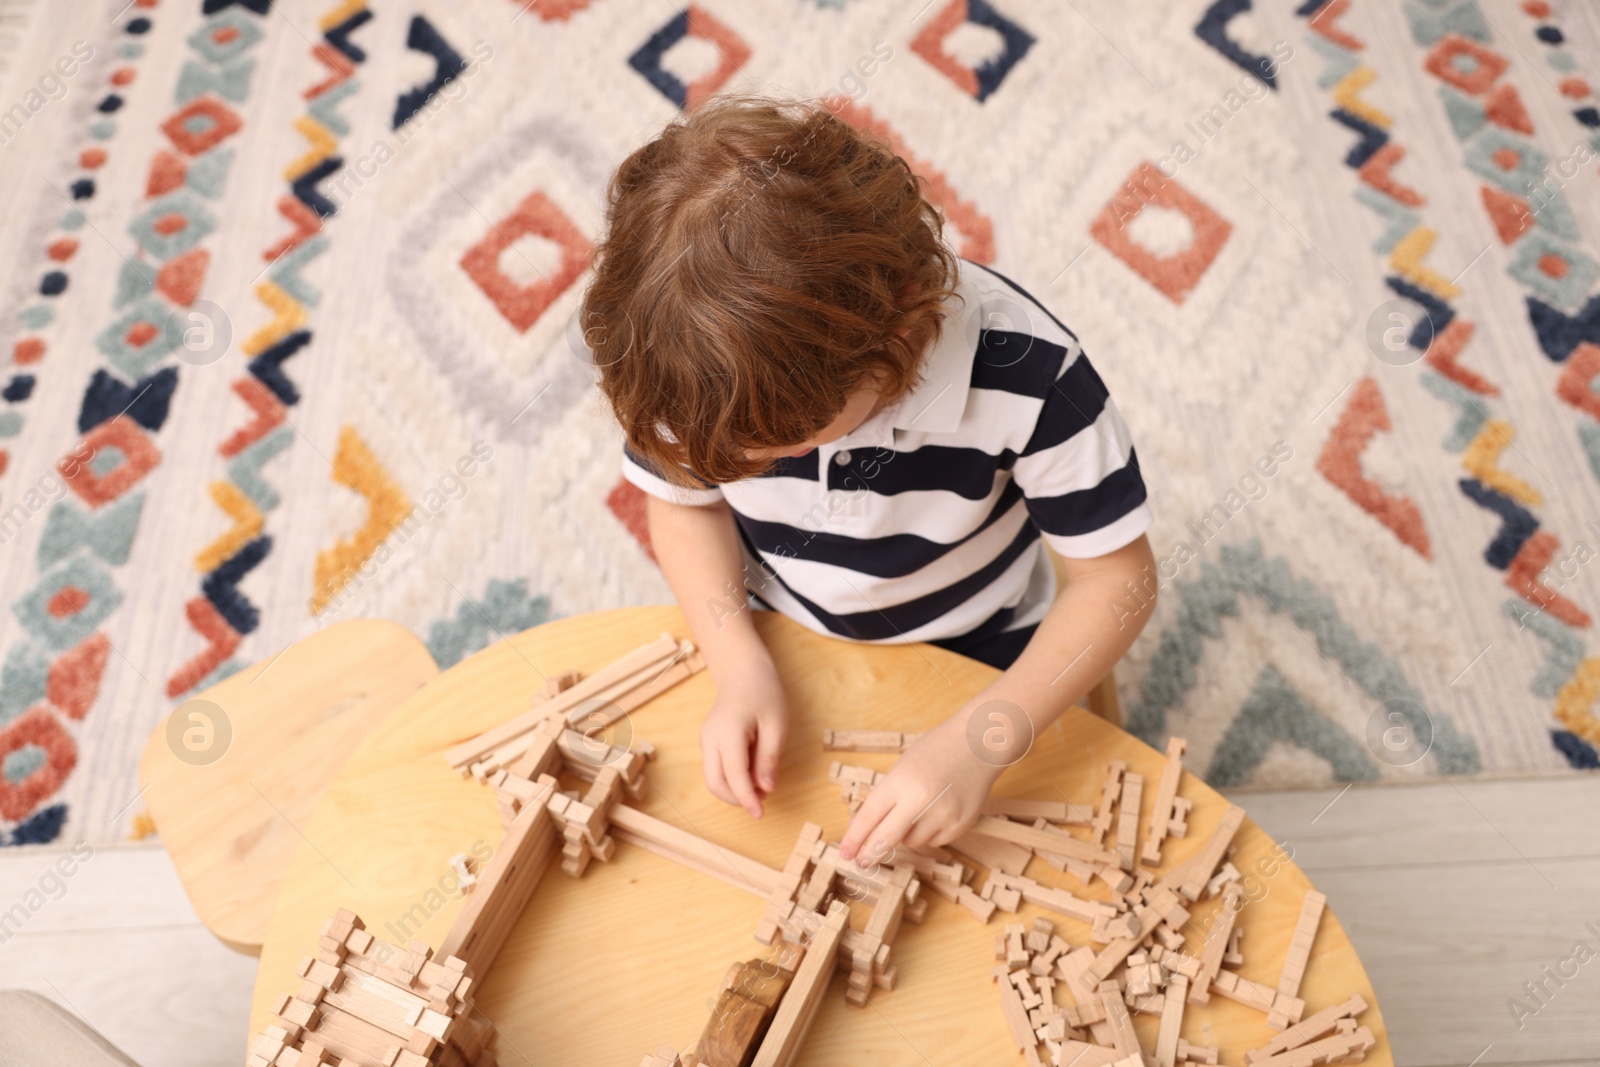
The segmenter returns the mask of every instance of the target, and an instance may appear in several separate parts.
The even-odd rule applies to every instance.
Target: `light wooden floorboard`
[[[1492,782],[1287,793],[1252,793],[1235,796],[1260,826],[1294,848],[1295,859],[1330,900],[1368,969],[1388,1026],[1398,1063],[1414,1067],[1600,1063],[1600,819],[1600,778]],[[1522,988],[1565,960],[1580,939],[1598,954],[1540,1004]],[[1539,1011],[1519,1024],[1507,1004],[1515,996]]]
[[[1294,848],[1296,859],[1326,893],[1366,963],[1390,1028],[1398,1063],[1412,1067],[1544,1067],[1600,1063],[1600,956],[1578,970],[1519,1031],[1506,1002],[1565,958],[1580,938],[1599,952],[1600,900],[1600,777],[1281,793],[1244,793],[1235,797],[1259,824]],[[254,959],[228,951],[199,924],[163,851],[155,845],[100,848],[0,948],[0,984],[33,988],[79,1013],[145,1067],[185,1067],[242,1061]],[[37,888],[56,851],[0,849],[0,915]]]
[[[58,885],[47,874],[62,853],[52,850],[0,849],[0,918],[17,903],[42,902],[23,925],[0,928],[0,986],[32,989],[76,1013],[144,1067],[204,1067],[243,1062],[256,959],[230,951],[199,922],[164,851],[158,845],[99,848]]]

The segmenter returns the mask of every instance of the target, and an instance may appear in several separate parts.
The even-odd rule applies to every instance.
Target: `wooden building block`
[[[1179,1038],[1187,992],[1188,980],[1181,974],[1173,974],[1165,991],[1155,1050],[1155,1057],[1159,1067],[1175,1067]]]
[[[969,857],[981,866],[1013,875],[1022,875],[1034,854],[1027,848],[991,837],[981,836],[970,831],[949,843],[949,848]]]
[[[440,947],[441,956],[456,956],[466,961],[474,973],[486,974],[512,924],[525,907],[553,854],[557,835],[548,808],[542,803],[533,803],[521,810],[480,877],[479,881]],[[553,791],[553,779],[546,784],[546,793]]]
[[[752,1063],[752,1067],[790,1067],[816,1014],[835,968],[839,944],[849,916],[848,905],[835,900],[808,945],[788,991],[784,996]]]
[[[1341,1062],[1353,1062],[1362,1058],[1376,1043],[1375,1037],[1368,1027],[1359,1027],[1352,1031],[1337,1031],[1329,1036],[1269,1057],[1255,1060],[1252,1067],[1313,1067],[1317,1064]]]
[[[1245,1053],[1245,1062],[1253,1067],[1258,1062],[1299,1047],[1333,1032],[1339,1024],[1351,1022],[1368,1008],[1368,1003],[1358,994],[1352,994],[1346,1001],[1323,1009],[1279,1034],[1262,1047]]]
[[[764,1035],[773,1015],[772,1011],[732,990],[726,990],[721,993],[708,1022],[694,1048],[694,1058],[710,1067],[746,1067]]]
[[[1121,868],[1131,870],[1134,865],[1138,823],[1143,789],[1143,779],[1141,775],[1129,772],[1124,775],[1120,801],[1118,807],[1116,849],[1121,861]]]
[[[1114,1048],[1124,1056],[1137,1056],[1140,1052],[1138,1039],[1121,992],[1113,982],[1103,982],[1098,986],[1097,992],[1105,1011],[1107,1021],[1112,1031]]]
[[[610,813],[611,834],[626,843],[632,843],[707,874],[735,887],[762,897],[770,897],[778,882],[781,872],[666,823],[626,804],[617,804]]]
[[[1210,918],[1210,923],[1200,954],[1200,973],[1196,975],[1189,993],[1190,1002],[1203,1005],[1209,1001],[1210,986],[1220,972],[1224,962],[1224,956],[1242,906],[1242,888],[1236,883],[1226,888],[1220,905]]]
[[[1244,810],[1236,805],[1229,804],[1220,823],[1197,855],[1182,868],[1184,875],[1182,882],[1174,886],[1189,901],[1197,900],[1232,841],[1244,818]]]
[[[1276,989],[1281,995],[1292,998],[1297,996],[1299,989],[1326,903],[1325,895],[1313,889],[1306,894]],[[1288,1020],[1276,1012],[1269,1014],[1268,1025],[1282,1031],[1289,1025]]]
[[[1141,862],[1151,866],[1160,865],[1162,845],[1167,836],[1184,837],[1187,831],[1186,817],[1191,803],[1177,796],[1182,774],[1182,758],[1187,743],[1183,738],[1171,737],[1168,742],[1166,753],[1167,757],[1157,788],[1153,806],[1146,828],[1145,838],[1140,856]]]
[[[703,657],[689,641],[680,643],[680,657],[653,675],[647,671],[581,703],[565,714],[567,725],[586,733],[603,729],[662,693],[704,669]]]
[[[1030,953],[1041,953],[1049,947],[1054,931],[1053,924],[1048,920],[1040,918],[1035,920],[1025,939],[1027,947]]]
[[[1113,1049],[1070,1039],[1061,1042],[1060,1050],[1055,1057],[1055,1063],[1072,1067],[1115,1067],[1128,1062],[1128,1057]]]
[[[679,640],[672,635],[664,633],[653,642],[631,652],[579,682],[536,704],[529,711],[446,751],[446,759],[454,767],[464,773],[491,752],[502,752],[503,766],[526,748],[526,743],[514,752],[507,749],[526,740],[529,733],[540,721],[559,715],[564,715],[579,704],[630,678],[647,681],[649,673],[679,655]]]
[[[1037,1041],[1020,995],[1009,979],[1009,973],[1004,966],[994,968],[992,973],[998,984],[1003,1014],[1018,1052],[1025,1052],[1030,1048],[1036,1051]]]
[[[1040,818],[1056,823],[1086,825],[1092,822],[1094,811],[1091,806],[1044,800],[1036,800],[1017,798],[990,798],[983,806],[983,814],[1031,821]]]
[[[1066,889],[1047,887],[1029,878],[1008,876],[1001,872],[991,872],[989,882],[998,891],[1015,890],[1025,902],[1063,916],[1087,923],[1113,920],[1118,913],[1112,904],[1079,898]]]
[[[1112,826],[1114,804],[1120,794],[1121,778],[1126,768],[1125,760],[1110,760],[1107,765],[1106,776],[1103,782],[1098,809],[1091,825],[1091,841],[1096,844],[1102,843]]]
[[[1042,849],[1073,859],[1116,865],[1120,865],[1120,856],[1116,853],[1074,838],[1062,831],[1038,829],[993,816],[980,816],[970,833],[1018,845],[1028,849]],[[953,843],[952,847],[960,847]]]
[[[823,730],[823,750],[828,751],[843,751],[889,753],[903,752],[921,734],[890,731],[864,730]]]

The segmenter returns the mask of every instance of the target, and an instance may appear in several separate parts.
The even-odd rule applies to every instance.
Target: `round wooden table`
[[[294,964],[314,946],[320,923],[340,906],[357,911],[374,935],[403,944],[399,923],[429,944],[439,945],[465,898],[446,893],[449,856],[497,843],[501,832],[492,789],[454,773],[441,752],[525,710],[544,678],[574,668],[588,673],[666,631],[686,637],[688,628],[676,607],[621,609],[550,622],[502,641],[439,675],[388,715],[342,766],[301,831],[263,946],[251,1017],[252,1034],[271,1022],[270,1004],[299,985]],[[477,1004],[499,1031],[499,1061],[505,1064],[634,1064],[662,1044],[684,1049],[697,1039],[730,963],[760,954],[751,935],[765,907],[759,898],[621,843],[614,857],[574,881],[552,865],[492,969],[476,986]],[[715,689],[704,671],[632,714],[633,735],[656,745],[644,811],[780,869],[804,821],[817,821],[833,841],[845,830],[849,815],[826,771],[833,758],[887,769],[895,756],[823,752],[823,728],[922,730],[938,722],[994,676],[992,668],[930,646],[863,646],[820,637],[777,615],[756,615],[790,698],[791,730],[777,790],[760,822],[712,797],[703,787],[697,734]],[[963,908],[934,898],[923,926],[905,926],[893,946],[899,985],[860,1010],[844,1004],[842,981],[834,983],[799,1060],[803,1064],[927,1065],[1022,1062],[1010,1042],[990,970],[1004,912],[982,926]],[[1071,710],[1002,778],[995,794],[1094,803],[1107,759],[1120,758],[1149,782],[1158,781],[1163,755],[1079,708]],[[1309,880],[1295,866],[1279,863],[1241,913],[1243,977],[1275,985]],[[1361,963],[1337,919],[1335,900],[1325,914],[1300,992],[1308,1014],[1359,993],[1372,1005],[1360,1019],[1378,1039],[1366,1062],[1377,1067],[1393,1063],[1377,1002]],[[1224,1064],[1273,1037],[1261,1014],[1216,996],[1186,1013],[1183,1036],[1193,1043],[1222,1046]],[[1199,849],[1227,806],[1222,797],[1186,773],[1180,792],[1194,801],[1188,836],[1165,845],[1163,871]],[[1277,851],[1272,840],[1246,819],[1231,861],[1249,875]],[[1050,885],[1064,878],[1035,859],[1030,875]],[[1134,1021],[1147,1048],[1157,1020],[1140,1016]],[[1063,920],[1068,940],[1083,941],[1080,925]],[[1201,922],[1215,902],[1201,902],[1194,913]],[[1025,904],[1019,923],[1042,914]]]

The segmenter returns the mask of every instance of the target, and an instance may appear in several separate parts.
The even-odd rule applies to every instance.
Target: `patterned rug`
[[[1159,606],[1119,676],[1130,729],[1157,743],[1171,730],[1190,739],[1190,766],[1220,786],[1265,787],[1595,768],[1600,672],[1592,613],[1600,606],[1600,296],[1600,15],[1579,0],[1295,0],[1147,3],[1023,0],[660,0],[123,0],[72,5],[0,1],[0,187],[6,188],[0,440],[0,826],[5,844],[124,837],[140,827],[135,760],[158,717],[188,695],[334,620],[387,616],[424,634],[441,665],[546,617],[671,598],[643,540],[641,499],[618,475],[619,443],[569,335],[611,167],[674,114],[723,89],[825,95],[841,117],[885,135],[929,181],[959,253],[1015,277],[1078,331],[1133,428],[1156,510]],[[1145,611],[1148,589],[1131,588],[1113,618]]]

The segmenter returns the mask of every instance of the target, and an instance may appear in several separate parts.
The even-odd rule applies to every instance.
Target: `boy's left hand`
[[[994,783],[1004,768],[979,759],[970,747],[965,726],[970,709],[964,709],[918,739],[874,788],[853,818],[840,844],[840,858],[850,860],[863,853],[871,862],[882,862],[892,849],[903,843],[912,849],[943,845],[961,835],[975,823]]]

